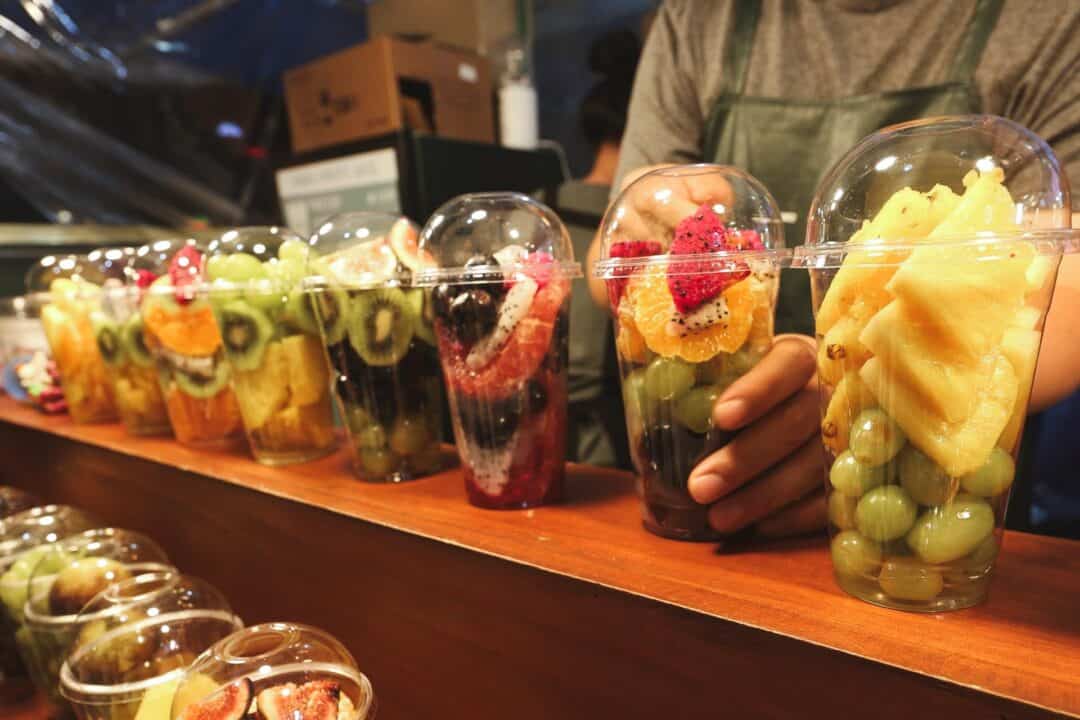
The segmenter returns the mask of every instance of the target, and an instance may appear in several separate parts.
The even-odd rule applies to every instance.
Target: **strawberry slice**
[[[174,290],[174,296],[177,303],[183,307],[189,304],[195,299],[191,286],[198,282],[201,272],[202,254],[190,244],[176,252],[167,268],[171,284]]]
[[[149,270],[145,269],[138,269],[136,272],[136,286],[141,289],[144,289],[150,286],[157,277],[157,275]]]
[[[661,254],[663,250],[661,245],[654,241],[621,241],[610,245],[608,252],[609,257],[616,258],[634,258]],[[607,283],[610,301],[614,310],[617,310],[625,292],[629,277],[635,271],[628,269],[620,268],[613,271],[614,277],[608,278]]]
[[[689,313],[718,296],[728,287],[746,278],[751,273],[746,261],[730,258],[719,259],[674,261],[669,264],[667,281],[676,309],[683,314]],[[750,236],[751,231],[732,231],[724,226],[720,217],[707,205],[702,205],[694,214],[683,219],[677,226],[670,250],[671,256],[696,255],[746,249],[742,245],[752,243],[757,235]],[[761,238],[756,238],[758,245]]]

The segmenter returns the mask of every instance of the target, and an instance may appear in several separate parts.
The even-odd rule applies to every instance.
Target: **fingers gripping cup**
[[[432,255],[437,268],[419,273],[424,284],[431,286],[437,338],[449,397],[457,448],[464,467],[468,498],[475,505],[492,508],[525,508],[558,500],[562,494],[566,439],[568,306],[571,280],[581,274],[566,229],[551,210],[525,196],[508,193],[464,195],[438,209],[421,232],[420,247]]]
[[[205,652],[190,666],[176,691],[171,710],[171,720],[236,720],[253,717],[269,720],[367,720],[375,717],[376,705],[373,687],[346,648],[326,632],[310,626],[288,623],[268,623],[244,629],[220,641]]]
[[[308,461],[332,452],[336,445],[330,390],[330,376],[318,329],[302,286],[310,246],[290,229],[275,227],[250,227],[230,230],[208,245],[204,274],[210,283],[209,296],[223,342],[224,353],[232,368],[231,381],[254,457],[266,465],[282,465]]]
[[[708,526],[706,508],[692,500],[686,487],[690,471],[703,457],[725,445],[732,435],[713,426],[712,409],[727,387],[756,364],[773,343],[773,318],[779,284],[779,269],[788,261],[779,210],[770,194],[758,181],[738,169],[713,164],[667,167],[648,173],[626,188],[607,212],[602,229],[602,258],[595,266],[596,275],[606,281],[616,328],[616,341],[632,456],[641,479],[644,527],[662,536],[686,540],[707,540],[717,537]]]
[[[442,382],[433,326],[429,290],[414,285],[415,274],[431,265],[431,259],[417,248],[417,228],[408,219],[385,214],[356,212],[334,216],[323,223],[312,238],[308,266],[308,298],[337,379],[336,388],[351,441],[356,472],[364,480],[376,482],[399,482],[431,474],[441,468]]]
[[[818,373],[822,390],[822,438],[830,459],[826,482],[834,569],[841,588],[871,603],[917,611],[942,611],[975,605],[985,599],[997,552],[1045,319],[1062,253],[1074,251],[1080,237],[1069,226],[1069,186],[1048,146],[1024,127],[994,116],[957,116],[897,125],[864,139],[823,180],[811,210],[807,246],[798,250],[798,259],[811,273],[819,348]]]
[[[60,693],[71,705],[77,718],[83,720],[169,720],[172,702],[185,670],[199,655],[221,639],[241,629],[242,624],[220,591],[204,581],[171,570],[140,574],[109,586],[84,607],[77,623],[81,628],[60,671]]]

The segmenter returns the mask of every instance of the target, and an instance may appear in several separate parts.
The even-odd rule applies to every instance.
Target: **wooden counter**
[[[160,542],[178,566],[221,587],[247,622],[287,618],[324,627],[345,641],[372,680],[380,700],[380,720],[403,718],[728,718],[1025,718],[1080,714],[1080,543],[1009,532],[989,603],[980,608],[943,615],[915,615],[880,609],[844,595],[833,582],[824,538],[729,548],[662,540],[641,530],[631,476],[593,468],[571,467],[567,503],[534,511],[496,512],[467,506],[457,471],[399,486],[363,485],[348,475],[345,454],[290,469],[263,468],[238,451],[195,452],[164,439],[129,439],[119,426],[78,427],[0,399],[0,482],[32,489],[49,500],[86,507],[110,523],[145,531]]]

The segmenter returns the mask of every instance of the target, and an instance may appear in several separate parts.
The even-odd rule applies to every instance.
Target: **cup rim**
[[[715,263],[727,261],[739,261],[748,262],[755,261],[772,263],[777,268],[790,266],[792,257],[792,248],[775,248],[760,250],[731,250],[679,255],[664,254],[634,257],[611,257],[596,261],[593,265],[593,276],[605,280],[625,277],[630,274],[644,270],[653,270],[669,276],[723,274],[731,270],[717,268],[705,271],[700,267],[701,263]]]
[[[23,608],[23,613],[28,627],[33,632],[71,625],[81,618],[90,621],[109,616],[117,611],[116,607],[106,608],[96,613],[84,616],[80,613],[61,615],[47,615],[36,611],[32,606],[32,600],[28,595]],[[125,563],[126,567],[134,571],[136,576],[156,572],[176,572],[176,568],[163,562],[155,561]],[[27,581],[28,586],[36,579],[33,575]],[[56,573],[46,576],[55,578]]]
[[[458,266],[422,269],[413,275],[413,287],[432,287],[444,284],[455,286],[465,286],[489,284],[493,281],[491,276],[497,273],[509,279],[520,277],[529,277],[528,263],[514,262],[505,265],[497,264],[468,266],[470,267]],[[572,280],[583,276],[581,263],[573,260],[552,261],[550,267],[558,269],[558,274],[563,278]]]

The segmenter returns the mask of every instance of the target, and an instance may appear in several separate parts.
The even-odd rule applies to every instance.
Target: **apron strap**
[[[754,36],[761,12],[761,0],[733,0],[734,14],[732,28],[727,40],[725,57],[724,78],[725,92],[732,94],[742,94],[744,88]]]
[[[988,40],[995,27],[1002,8],[1003,0],[978,0],[974,13],[965,36],[962,40],[955,57],[949,79],[953,82],[968,82],[972,79]]]

